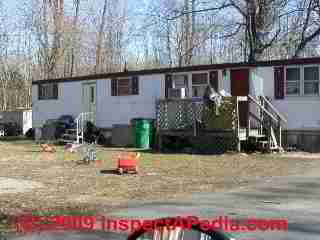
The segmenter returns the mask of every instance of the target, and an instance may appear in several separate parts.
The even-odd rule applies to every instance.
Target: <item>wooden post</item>
[[[198,136],[197,135],[197,122],[195,118],[194,117],[193,124],[193,131],[194,129],[193,134],[194,132],[194,137]]]
[[[237,151],[240,152],[241,152],[241,144],[239,130],[240,132],[239,117],[239,104],[238,100],[239,101],[238,97],[236,97],[236,110],[235,108],[237,120],[236,123],[236,131],[237,147]]]
[[[158,144],[157,148],[160,153],[162,150],[162,135],[160,134],[158,134]]]
[[[250,119],[248,119],[247,123],[247,127],[246,132],[247,140],[250,136],[250,131],[251,125],[250,127],[251,123]]]
[[[279,115],[278,117],[278,127],[279,137],[278,142],[279,140],[278,144],[280,149],[282,148],[282,134],[281,123],[281,119]]]
[[[247,123],[246,134],[246,138],[248,139],[250,135],[250,114],[249,116],[250,108],[250,103],[249,99],[247,100],[248,108],[246,113],[247,119]]]
[[[271,120],[272,119],[268,118],[268,140],[269,152],[271,149],[271,131],[272,125],[271,124]]]
[[[262,135],[263,133],[263,128],[264,116],[263,111],[260,107],[259,109],[261,123],[260,121],[259,126],[259,130],[260,132],[258,133]],[[260,97],[261,104],[264,108],[264,104],[263,99],[264,98]]]

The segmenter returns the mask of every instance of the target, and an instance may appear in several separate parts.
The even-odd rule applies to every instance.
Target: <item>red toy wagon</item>
[[[129,173],[129,172],[138,173],[138,162],[140,157],[140,153],[127,152],[123,152],[118,155],[118,169],[119,174],[123,174],[124,172]]]

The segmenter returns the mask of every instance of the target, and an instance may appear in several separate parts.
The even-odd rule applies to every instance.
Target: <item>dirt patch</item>
[[[128,201],[133,200],[145,201],[152,200],[182,199],[192,192],[210,192],[235,188],[248,184],[258,178],[301,173],[314,166],[320,162],[313,158],[304,158],[304,162],[299,158],[275,154],[266,155],[258,154],[234,154],[212,155],[171,154],[141,153],[140,170],[138,175],[119,175],[114,171],[118,165],[115,157],[118,152],[129,149],[98,148],[97,158],[101,160],[101,164],[95,164],[85,165],[76,163],[80,158],[80,154],[71,154],[64,152],[63,147],[58,147],[56,153],[40,153],[40,147],[32,142],[20,142],[0,143],[0,149],[3,154],[0,157],[0,176],[12,179],[26,180],[28,184],[32,182],[41,183],[43,187],[31,189],[27,191],[17,193],[9,192],[0,194],[0,211],[12,214],[27,209],[49,209],[65,207],[86,207],[107,212],[120,206],[125,206]]]
[[[299,152],[287,152],[289,153],[284,153],[280,155],[281,157],[288,158],[295,158],[312,159],[319,159],[320,161],[320,154],[318,153]]]
[[[39,188],[44,187],[44,185],[38,182],[26,180],[21,180],[17,179],[0,177],[0,194],[19,193],[29,192],[35,189],[35,188]]]

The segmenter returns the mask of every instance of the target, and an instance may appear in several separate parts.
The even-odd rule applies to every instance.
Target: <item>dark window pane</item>
[[[58,84],[54,83],[50,83],[52,84],[40,84],[39,87],[39,99],[41,100],[58,99]]]
[[[118,86],[129,86],[129,84],[130,80],[128,79],[118,79]]]
[[[192,74],[192,84],[208,84],[208,74],[206,73],[202,73],[198,74]]]
[[[131,89],[130,79],[118,79],[118,95],[121,96],[130,95],[131,93],[130,89]]]
[[[297,82],[288,82],[287,85],[287,95],[295,95],[299,94],[299,83]]]
[[[133,78],[132,76],[131,83],[131,89],[132,87],[131,91],[132,89],[131,94],[134,95],[139,95],[139,80],[138,76],[134,76]]]
[[[122,87],[118,86],[118,96],[121,96],[130,95],[130,92],[128,87]]]
[[[90,95],[91,103],[93,103],[95,102],[95,91],[94,93],[95,88],[92,86],[90,87],[90,91],[91,97]]]
[[[58,99],[58,84],[53,84],[53,97],[52,95],[53,99]]]
[[[174,75],[173,78],[173,82],[174,88],[187,88],[186,77],[185,75]]]
[[[319,80],[319,68],[317,67],[305,67],[304,70],[304,80],[308,81],[309,80]]]
[[[300,80],[300,69],[298,68],[288,68],[286,71],[286,77],[287,81],[291,81]]]
[[[111,82],[111,96],[117,96],[117,91],[118,93],[117,88],[117,79],[112,79]]]
[[[319,91],[319,83],[317,82],[305,82],[304,87],[304,93],[307,94],[318,95]]]

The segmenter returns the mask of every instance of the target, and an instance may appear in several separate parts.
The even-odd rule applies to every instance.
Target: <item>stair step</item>
[[[66,144],[70,143],[74,143],[74,140],[62,139],[57,140],[61,143],[65,143]]]
[[[66,133],[75,134],[76,134],[77,130],[78,129],[66,129]]]
[[[74,128],[69,128],[65,130],[73,131],[76,131],[78,129]]]
[[[256,135],[251,135],[248,137],[259,138],[264,138],[267,136],[262,134],[261,135],[259,134],[254,134]]]
[[[72,134],[66,134],[68,133],[62,135],[62,139],[69,139],[74,140],[78,137],[76,135]]]

